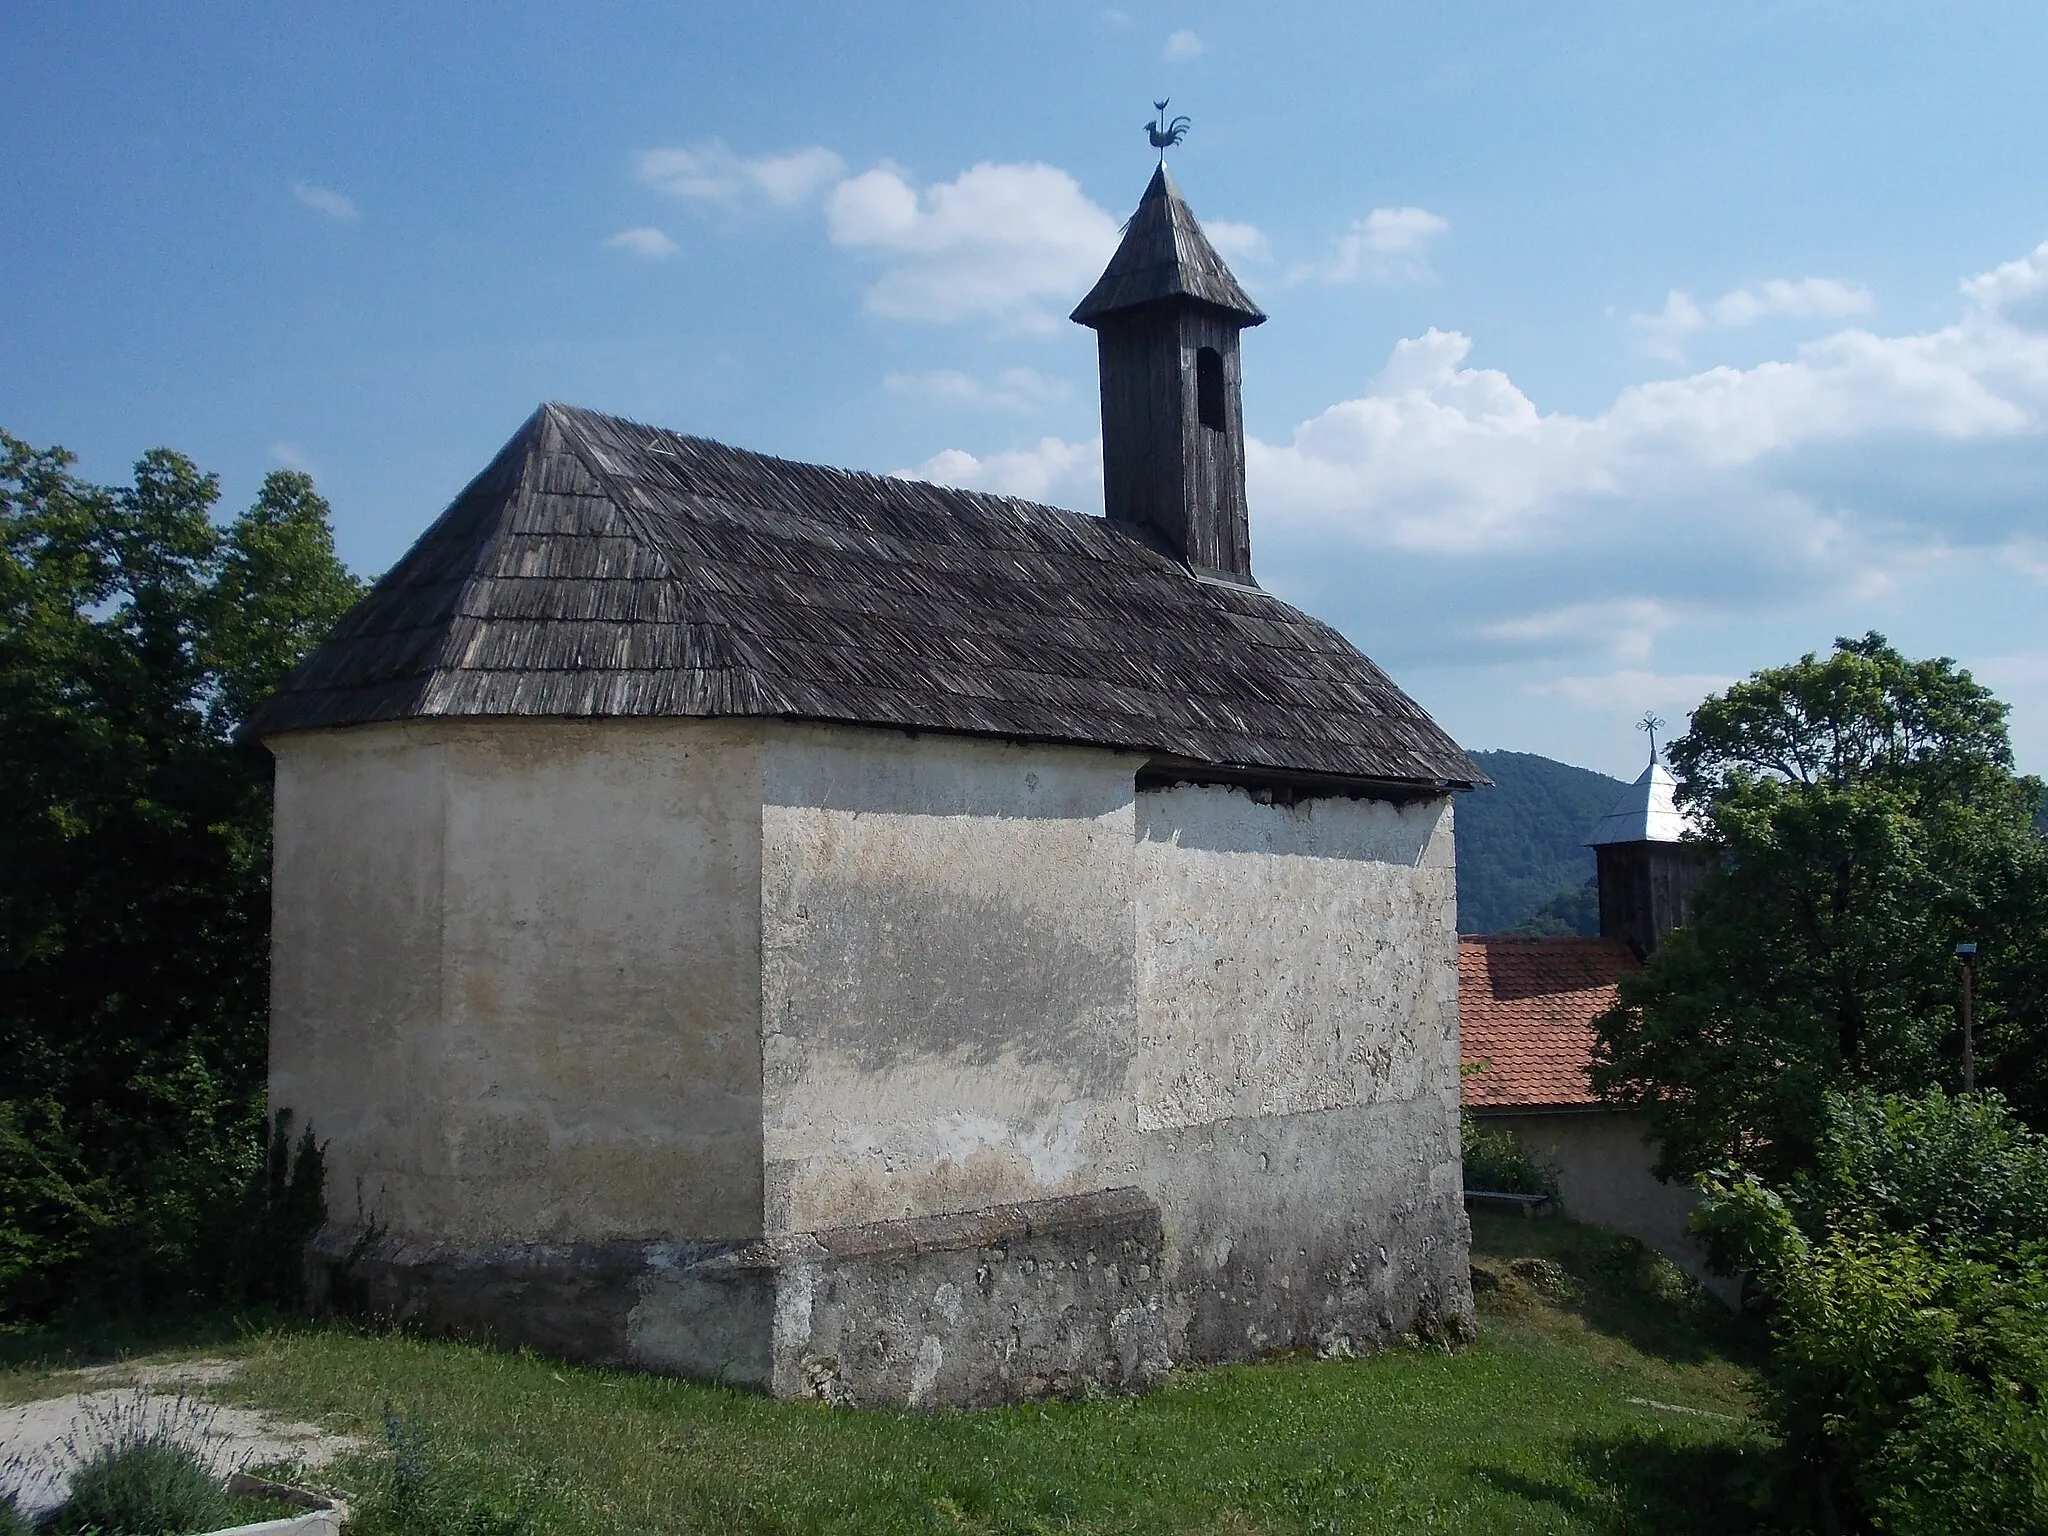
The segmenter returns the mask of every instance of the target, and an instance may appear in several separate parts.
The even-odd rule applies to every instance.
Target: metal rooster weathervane
[[[1150,144],[1158,150],[1162,164],[1166,149],[1181,144],[1190,126],[1190,119],[1184,115],[1178,115],[1170,119],[1165,116],[1169,99],[1154,102],[1159,117],[1146,125]]]

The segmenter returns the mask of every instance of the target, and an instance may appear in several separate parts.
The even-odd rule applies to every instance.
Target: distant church
[[[318,1280],[393,1316],[559,1354],[857,1404],[981,1404],[1150,1383],[1173,1362],[1367,1346],[1420,1323],[1460,1331],[1472,1314],[1460,1173],[1453,793],[1486,781],[1464,752],[1364,654],[1254,582],[1246,510],[1239,334],[1264,319],[1219,259],[1161,164],[1101,280],[1073,314],[1099,341],[1107,517],[772,458],[559,405],[544,405],[265,707],[254,726],[277,759],[271,1096],[327,1142],[329,1223],[314,1246]]]
[[[1731,1283],[1708,1275],[1705,1251],[1687,1228],[1698,1197],[1689,1185],[1659,1182],[1645,1113],[1608,1105],[1593,1093],[1590,1076],[1598,1018],[1618,1003],[1620,981],[1686,920],[1709,865],[1706,847],[1688,838],[1672,774],[1653,755],[1650,763],[1586,838],[1596,857],[1599,937],[1463,936],[1459,948],[1464,1106],[1487,1128],[1508,1130],[1553,1174],[1564,1209],[1577,1219],[1626,1233],[1657,1249],[1731,1300],[1737,1294]],[[1483,1205],[1488,1195],[1467,1196]]]

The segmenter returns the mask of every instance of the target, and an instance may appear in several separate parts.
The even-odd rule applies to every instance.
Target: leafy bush
[[[1558,1192],[1555,1176],[1535,1160],[1510,1130],[1485,1128],[1469,1111],[1461,1115],[1461,1139],[1464,1187],[1472,1190],[1545,1196],[1555,1200]]]
[[[215,1410],[182,1394],[164,1399],[139,1388],[109,1403],[100,1398],[85,1398],[77,1420],[56,1447],[12,1468],[16,1490],[42,1489],[42,1503],[68,1481],[68,1494],[37,1528],[54,1536],[154,1536],[215,1530],[234,1522],[234,1505],[224,1491],[221,1447],[213,1432]]]
[[[1995,1096],[1955,1101],[1933,1091],[1917,1099],[1855,1095],[1828,1101],[1816,1171],[1780,1191],[1734,1171],[1711,1176],[1698,1222],[1722,1264],[1749,1267],[1771,1311],[1772,1345],[1762,1374],[1765,1413],[1783,1439],[1789,1467],[1779,1502],[1824,1522],[1866,1523],[1886,1531],[2048,1530],[2048,1245],[2039,1236],[2048,1220],[2048,1140],[2022,1126]]]
[[[32,1528],[26,1517],[21,1514],[16,1501],[12,1495],[0,1496],[0,1536],[32,1536]]]
[[[73,1474],[71,1495],[45,1527],[53,1536],[89,1532],[96,1536],[158,1536],[220,1529],[232,1517],[221,1486],[193,1450],[171,1441],[147,1440],[104,1451]]]
[[[1994,1260],[2028,1244],[2048,1243],[2048,1138],[2020,1123],[1997,1094],[1952,1098],[1932,1089],[1919,1098],[1862,1094],[1832,1097],[1825,1108],[1821,1158],[1813,1174],[1792,1184],[1801,1226],[1810,1233],[1860,1220],[1887,1231],[1916,1233],[1933,1248]]]
[[[1883,1531],[1904,1533],[2048,1531],[2048,1417],[2037,1394],[2008,1381],[1987,1385],[1943,1371],[1935,1373],[1928,1392],[1911,1404],[1889,1446],[1894,1454],[1872,1494],[1873,1522]]]

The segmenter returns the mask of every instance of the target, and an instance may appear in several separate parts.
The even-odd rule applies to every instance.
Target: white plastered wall
[[[280,738],[272,1091],[330,1145],[330,1215],[463,1244],[746,1237],[949,1212],[1135,1184],[1158,1199],[1194,1352],[1219,1356],[1302,1340],[1318,1317],[1363,1310],[1405,1327],[1411,1298],[1464,1269],[1457,1174],[1454,893],[1450,803],[1320,799],[1286,807],[1215,785],[1138,791],[1134,754],[779,721],[417,722]]]
[[[1134,1048],[1132,848],[1135,759],[1103,751],[1025,746],[954,737],[792,725],[768,737],[762,814],[763,1048],[768,1228],[797,1231],[980,1208],[1135,1181],[1118,1175],[1130,1134],[1126,1085]]]
[[[458,1242],[585,1241],[638,1237],[747,1238],[760,1229],[758,724],[696,721],[417,722],[278,737],[271,1094],[328,1145],[330,1219],[375,1222],[395,1234]]]
[[[1300,1308],[1337,1310],[1339,1288],[1398,1313],[1403,1298],[1464,1271],[1456,1141],[1457,1074],[1454,867],[1450,802],[1318,799],[1287,807],[1223,786],[1137,791],[1138,759],[1116,753],[823,727],[790,727],[768,737],[763,818],[763,1043],[767,1222],[771,1231],[803,1231],[1135,1184],[1159,1198],[1177,1270],[1189,1289],[1242,1290],[1257,1318],[1210,1325],[1205,1353],[1241,1352],[1300,1338]],[[1420,1232],[1442,1251],[1422,1278],[1414,1252]],[[1374,1271],[1330,1278],[1363,1252]]]
[[[1134,1084],[1136,1126],[1148,1132],[1241,1118],[1289,1115],[1438,1096],[1456,1086],[1454,870],[1449,800],[1408,803],[1321,797],[1291,806],[1261,804],[1242,789],[1181,786],[1139,796],[1136,855],[1139,1057]]]

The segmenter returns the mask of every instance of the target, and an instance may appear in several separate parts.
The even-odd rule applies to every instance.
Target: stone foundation
[[[779,1396],[863,1405],[980,1407],[1053,1396],[1142,1390],[1170,1368],[1162,1286],[1162,1240],[1158,1207],[1138,1189],[1117,1189],[952,1215],[883,1222],[745,1242],[459,1245],[404,1240],[337,1225],[324,1229],[308,1252],[315,1308],[360,1312],[445,1335],[472,1337],[594,1364],[635,1368],[761,1388]]]

